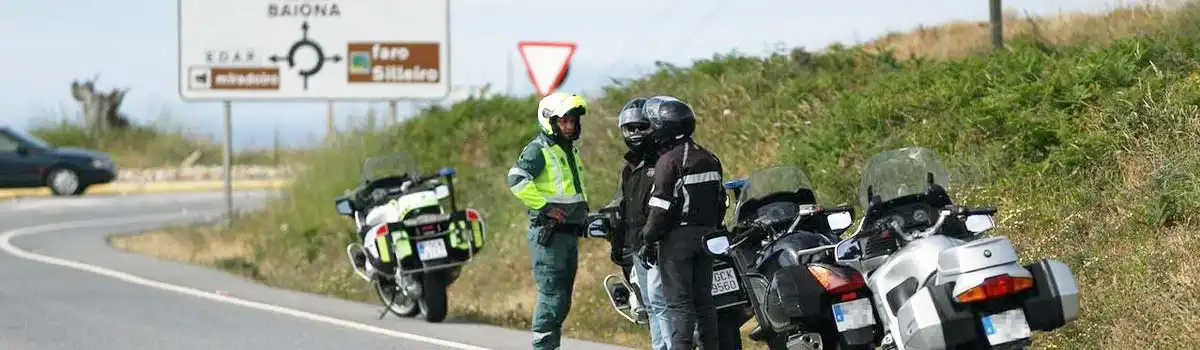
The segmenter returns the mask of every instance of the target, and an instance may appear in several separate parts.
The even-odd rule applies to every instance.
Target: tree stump
[[[114,88],[109,93],[100,92],[95,89],[96,77],[85,82],[81,83],[77,80],[73,81],[71,89],[74,99],[80,103],[83,117],[87,129],[90,134],[97,137],[106,135],[113,131],[123,129],[130,125],[127,119],[118,113],[120,105],[129,88]]]

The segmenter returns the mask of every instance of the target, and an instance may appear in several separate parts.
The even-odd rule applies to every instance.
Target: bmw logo
[[[989,258],[992,256],[992,252],[989,250],[985,250],[983,253],[984,257]]]

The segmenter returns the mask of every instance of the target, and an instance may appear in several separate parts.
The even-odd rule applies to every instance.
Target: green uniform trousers
[[[530,247],[533,277],[536,283],[537,299],[532,322],[533,349],[559,349],[561,344],[562,326],[570,310],[573,290],[578,263],[578,235],[555,233],[547,246],[538,245],[537,238],[540,228],[532,225],[527,230],[527,240]]]

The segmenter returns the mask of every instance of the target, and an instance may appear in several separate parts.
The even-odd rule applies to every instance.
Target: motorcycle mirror
[[[861,257],[861,250],[857,239],[853,238],[849,238],[840,242],[836,245],[834,253],[836,261],[840,263],[853,262]]]
[[[353,207],[349,198],[341,197],[335,200],[335,205],[337,212],[341,215],[348,216],[353,213]]]
[[[834,231],[842,231],[851,226],[853,221],[852,214],[846,210],[841,212],[835,212],[825,215],[830,229]]]
[[[450,192],[448,186],[446,185],[440,185],[436,187],[435,188],[435,194],[438,199],[442,199],[446,198],[450,196]]]
[[[994,227],[994,223],[992,215],[984,214],[973,214],[975,215],[970,215],[966,218],[965,223],[967,230],[975,234],[980,234]]]
[[[706,246],[707,250],[710,254],[717,255],[721,255],[725,253],[728,249],[730,245],[728,237],[724,235],[716,235],[706,239]]]
[[[603,238],[607,237],[607,233],[608,223],[606,219],[602,217],[595,217],[589,224],[588,233],[589,237],[596,238]]]

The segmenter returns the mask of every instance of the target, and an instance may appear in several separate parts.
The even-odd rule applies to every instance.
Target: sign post
[[[226,212],[229,219],[227,222],[228,227],[232,228],[234,213],[232,194],[232,160],[233,156],[232,141],[231,102],[227,100],[223,102],[224,111],[223,116],[224,137],[223,158],[224,190],[226,208]]]
[[[232,151],[231,102],[278,102],[387,100],[439,100],[450,94],[449,0],[402,2],[387,0],[317,0],[302,2],[275,0],[178,0],[179,95],[186,102],[219,101],[224,103],[225,155],[225,190],[228,213],[232,215]]]
[[[552,93],[563,84],[569,69],[570,62],[576,50],[576,44],[571,42],[556,42],[522,41],[518,43],[518,48],[530,79],[540,96],[546,96]]]

